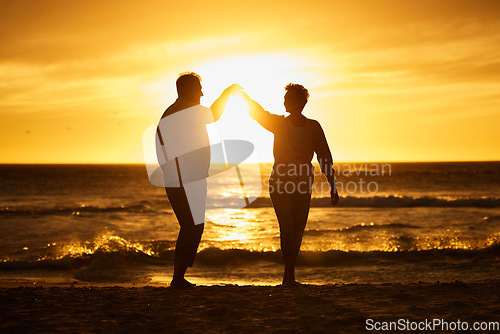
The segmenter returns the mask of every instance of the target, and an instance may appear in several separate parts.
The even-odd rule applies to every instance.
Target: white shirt
[[[206,127],[207,124],[215,122],[210,108],[199,105],[196,105],[176,112],[161,119],[159,123],[156,138],[156,148],[158,160],[163,172],[165,183],[165,187],[179,187],[188,183],[209,177],[210,159],[210,143]],[[182,182],[178,179],[180,174]],[[177,161],[179,165],[179,170],[177,167]]]

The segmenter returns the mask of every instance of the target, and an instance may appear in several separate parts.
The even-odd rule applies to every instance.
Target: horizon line
[[[333,162],[333,164],[350,164],[354,163],[358,164],[383,163],[451,163],[484,162],[500,162],[500,160],[395,160],[391,161],[387,160],[375,160],[373,161],[343,161]],[[0,162],[0,165],[145,165],[145,162]],[[275,161],[264,161],[262,162],[253,162],[251,163],[267,164],[271,164]],[[317,164],[317,161],[312,161],[312,164]],[[251,164],[249,163],[243,163],[246,164]]]

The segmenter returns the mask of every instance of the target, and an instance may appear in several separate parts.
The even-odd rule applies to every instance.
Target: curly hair
[[[291,83],[290,83],[285,86],[285,90],[288,92],[292,93],[296,96],[303,101],[304,107],[307,102],[310,96],[308,90],[303,86],[299,84]]]

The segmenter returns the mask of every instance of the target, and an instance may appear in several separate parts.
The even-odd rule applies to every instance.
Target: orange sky
[[[311,98],[303,114],[321,122],[336,161],[391,161],[500,160],[500,38],[500,1],[256,1],[246,2],[224,1],[49,1],[2,1],[0,5],[0,139],[0,163],[142,162],[142,134],[175,98],[175,80],[180,72],[193,69],[202,76],[205,96],[201,103],[209,106],[225,87],[235,81],[241,84],[249,94],[271,112],[282,114],[283,86],[289,82],[301,83],[310,89]],[[270,136],[260,135],[261,160],[271,160]]]

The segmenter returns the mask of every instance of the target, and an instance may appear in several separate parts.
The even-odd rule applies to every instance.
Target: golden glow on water
[[[239,232],[228,232],[225,234],[220,236],[216,241],[230,241],[237,240],[241,242],[242,241],[246,240],[251,239],[251,235],[247,233]]]
[[[154,251],[145,247],[145,246],[138,242],[130,242],[123,238],[115,235],[110,232],[105,232],[92,241],[83,243],[71,243],[63,246],[58,257],[58,259],[62,258],[66,256],[76,257],[84,255],[89,255],[93,254],[97,251],[107,252],[111,252],[123,250],[146,254],[150,256],[156,255]]]
[[[435,229],[433,221],[426,222],[426,226],[403,225],[411,228],[403,231],[397,222],[400,218],[394,218],[394,211],[387,211],[387,217],[371,217],[367,219],[366,212],[373,209],[312,208],[309,221],[302,240],[301,251],[318,252],[336,251],[347,252],[381,252],[449,250],[476,250],[498,245],[500,241],[500,233],[495,230],[494,220],[497,215],[490,213],[482,213],[476,217],[482,228],[481,233],[476,236],[474,230],[459,228],[460,225],[447,225]],[[206,214],[211,220],[206,223],[199,251],[211,248],[222,250],[234,249],[255,252],[272,252],[280,250],[280,234],[277,220],[272,207],[251,209],[221,209],[211,210]],[[30,244],[22,244],[14,251],[24,260],[50,260],[71,257],[75,258],[88,256],[97,253],[135,253],[155,257],[161,256],[161,252],[172,252],[179,228],[176,223],[162,239],[148,239],[137,237],[137,242],[114,231],[105,231],[90,241],[44,242],[42,247]],[[410,210],[414,214],[420,213],[423,221],[427,214],[427,209]],[[2,262],[13,261],[7,256],[0,260]],[[488,233],[482,229],[491,229]],[[377,212],[382,216],[382,211]]]
[[[459,237],[455,236],[447,238],[443,237],[434,238],[432,237],[425,236],[423,237],[416,237],[417,243],[416,241],[415,249],[411,250],[416,250],[423,251],[421,250],[444,249],[463,249],[465,250],[474,248],[470,241],[461,239]]]
[[[213,279],[208,279],[203,277],[197,276],[192,276],[188,274],[187,277],[189,281],[197,285],[209,286],[216,285],[226,285],[224,284],[239,285],[268,286],[271,284],[279,284],[279,278],[271,281],[255,281],[250,277],[246,280],[242,280],[241,278],[236,280],[224,278]],[[153,284],[169,284],[173,276],[160,274],[155,274],[151,276],[150,275],[148,283]]]
[[[500,244],[500,232],[497,233],[491,236],[487,239],[487,247]]]
[[[456,228],[442,228],[437,231],[423,229],[417,230],[413,228],[405,234],[398,230],[400,228],[397,224],[393,227],[376,221],[361,221],[357,223],[348,222],[342,223],[332,223],[326,228],[324,224],[325,216],[329,216],[325,209],[312,208],[309,221],[305,231],[301,246],[301,251],[322,252],[328,251],[359,252],[369,252],[373,251],[388,252],[439,250],[448,249],[471,250],[484,248],[498,243],[500,238],[498,234],[494,234],[487,239],[477,239]],[[279,227],[274,213],[270,208],[264,209],[245,209],[215,210],[211,217],[212,221],[207,223],[200,247],[200,251],[212,247],[225,250],[230,249],[239,249],[251,251],[275,251],[280,249],[280,238]],[[393,232],[392,228],[397,228]]]
[[[253,251],[264,251],[276,249],[275,239],[279,236],[279,230],[266,231],[265,223],[259,216],[260,210],[230,209],[221,209],[219,210],[210,210],[206,217],[210,217],[210,222],[206,223],[204,235],[200,246],[200,250],[212,247],[223,249],[243,249]]]

